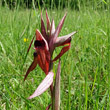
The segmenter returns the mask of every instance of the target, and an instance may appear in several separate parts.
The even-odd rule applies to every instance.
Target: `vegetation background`
[[[63,16],[65,12],[68,12],[67,17],[65,21],[64,26],[59,36],[64,35],[76,30],[79,32],[73,37],[71,49],[66,54],[62,56],[61,61],[61,110],[110,110],[110,6],[110,0],[0,0],[0,110],[45,110],[46,106],[51,103],[50,93],[47,91],[42,95],[31,100],[27,100],[27,97],[31,95],[35,90],[42,80],[44,79],[45,75],[39,67],[30,73],[26,81],[23,82],[24,75],[26,71],[33,59],[33,51],[32,47],[28,55],[26,55],[27,50],[36,29],[40,29],[40,14],[42,9],[44,19],[45,17],[45,9],[47,9],[51,21],[54,17],[56,27]],[[61,49],[57,48],[54,53],[55,57]],[[57,61],[54,65],[54,73],[56,73],[57,67]]]

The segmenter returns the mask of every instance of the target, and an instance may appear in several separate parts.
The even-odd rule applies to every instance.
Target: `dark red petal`
[[[41,32],[45,39],[47,36],[46,35],[46,31],[43,18],[42,16],[42,12],[41,15]]]
[[[34,60],[28,69],[24,78],[24,82],[30,72],[34,70],[37,65],[37,57],[38,56],[34,57]]]
[[[50,61],[50,54],[47,41],[45,39],[42,35],[37,29],[36,32],[36,39],[37,43],[38,43],[39,40],[40,42],[40,44],[38,44],[35,43],[35,48],[37,52],[38,56],[37,54],[37,61],[42,70],[47,74],[48,74]]]
[[[48,31],[49,29],[50,31],[50,20],[48,16],[47,10],[46,9],[46,14],[47,26],[47,33]]]
[[[58,36],[61,30],[64,23],[64,21],[66,17],[67,13],[66,13],[60,22],[55,31],[54,35],[54,39],[55,41]]]
[[[64,16],[57,27],[52,37],[52,40],[51,38],[49,43],[50,51],[51,55],[52,54],[55,47],[54,46],[54,45],[59,34],[61,30],[64,23],[64,21],[66,17],[67,14],[64,15]]]
[[[47,74],[48,74],[50,61],[50,54],[47,50],[41,49],[39,49],[38,52],[37,61],[42,70]]]
[[[48,74],[38,87],[35,91],[28,99],[31,99],[40,95],[44,92],[49,88],[53,81],[54,72],[53,74],[53,72],[49,72]]]
[[[66,52],[70,49],[70,43],[67,44],[68,46],[63,47],[59,54],[52,60],[55,61],[58,59]]]

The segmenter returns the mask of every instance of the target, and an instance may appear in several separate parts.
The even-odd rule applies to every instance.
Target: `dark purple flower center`
[[[44,47],[45,46],[45,42],[42,40],[37,40],[34,42],[34,46],[37,47]]]
[[[37,56],[37,52],[34,52],[33,55],[35,58]]]

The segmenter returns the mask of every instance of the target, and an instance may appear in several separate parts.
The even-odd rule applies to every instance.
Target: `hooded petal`
[[[35,49],[37,53],[37,61],[42,70],[47,74],[48,74],[50,61],[50,54],[47,42],[45,39],[45,37],[44,39],[41,33],[40,35],[40,33],[37,29],[36,34],[36,40],[34,44],[35,45]]]
[[[31,99],[40,95],[44,92],[49,88],[53,81],[54,72],[53,74],[53,72],[49,72],[48,74],[38,87],[35,91],[28,99]]]
[[[41,32],[45,39],[46,39],[47,35],[46,36],[46,31],[43,18],[42,16],[42,12],[41,14]]]
[[[72,37],[68,38],[65,42],[60,45],[64,46],[62,45],[68,45],[64,47],[63,47],[60,52],[53,60],[54,61],[55,61],[60,58],[63,54],[69,50],[71,46],[70,41],[71,43],[71,38]]]
[[[28,69],[24,78],[24,82],[30,72],[34,70],[37,65],[37,55],[36,57],[35,55],[34,60]]]
[[[39,31],[40,30],[36,30],[36,41],[40,41],[43,42],[45,47],[43,47],[47,50],[49,50],[48,44],[44,37],[42,35]],[[39,42],[39,43],[40,43],[41,42]],[[42,45],[41,46],[42,48]]]

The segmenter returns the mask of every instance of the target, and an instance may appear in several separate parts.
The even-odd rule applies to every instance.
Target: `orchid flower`
[[[42,70],[43,70],[46,75],[45,79],[43,80],[36,90],[28,99],[30,99],[40,95],[44,92],[50,87],[51,87],[51,93],[53,93],[53,80],[54,73],[52,72],[52,68],[53,62],[59,59],[60,59],[61,56],[70,49],[71,43],[71,38],[76,32],[76,31],[64,36],[58,37],[59,34],[61,30],[64,23],[64,21],[66,17],[67,13],[64,16],[61,20],[56,29],[55,28],[55,24],[53,19],[51,23],[50,20],[48,16],[47,10],[46,9],[46,14],[47,30],[45,27],[43,18],[41,12],[41,32],[38,30],[36,30],[35,38],[36,36],[36,38],[34,42],[34,51],[35,49],[34,55],[34,59],[32,63],[28,69],[25,76],[24,80],[25,80],[30,72],[34,70],[37,65],[38,64]],[[52,58],[53,53],[56,47],[60,47],[58,46],[64,46],[61,50],[59,54],[54,58]],[[58,76],[60,75],[60,61],[59,60],[59,65],[58,67],[57,74],[59,74],[59,75],[56,75],[56,77],[59,81],[61,79]],[[31,46],[34,39],[34,36],[31,42],[27,52],[29,52]],[[56,88],[56,86],[54,86],[55,90]],[[56,82],[60,82],[58,81],[56,80]],[[57,84],[58,83],[54,84],[57,85]]]

